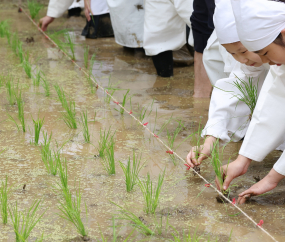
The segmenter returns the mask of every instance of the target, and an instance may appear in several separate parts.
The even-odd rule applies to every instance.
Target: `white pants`
[[[115,37],[115,41],[120,45],[128,47],[133,48],[143,47],[144,23],[144,16],[145,12],[144,5],[144,0],[107,0],[109,6],[111,19]]]
[[[145,10],[144,33],[144,39],[143,43],[145,51],[147,56],[153,56],[165,51],[170,50],[179,50],[186,42],[186,23],[191,29],[190,17],[193,11],[193,0],[145,0]]]
[[[253,85],[258,86],[258,93],[260,90],[270,67],[266,64],[259,67],[250,67],[237,62],[229,77],[217,81],[212,93],[209,110],[208,121],[202,133],[202,136],[210,135],[220,139],[222,143],[226,143],[232,141],[236,142],[245,136],[250,120],[249,121],[250,109],[244,102],[239,102],[238,98],[234,95],[239,95],[240,91],[233,84],[234,81],[240,83],[239,78],[247,82],[251,76]]]
[[[230,74],[234,67],[237,62],[236,61],[226,50],[222,45],[220,45],[216,35],[216,31],[214,30],[208,41],[207,45],[203,53],[203,62],[208,76],[212,85],[214,86],[217,81],[223,78],[227,78]]]

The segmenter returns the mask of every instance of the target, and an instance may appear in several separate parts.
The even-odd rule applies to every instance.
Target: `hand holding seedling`
[[[247,190],[239,194],[238,203],[239,204],[244,204],[248,197],[260,195],[269,191],[275,188],[277,185],[285,176],[282,175],[277,172],[273,169],[271,169],[271,170],[267,176],[262,179],[262,180],[255,184]]]
[[[193,168],[195,166],[199,166],[203,160],[207,159],[210,155],[211,153],[211,148],[212,148],[214,143],[216,140],[216,138],[212,136],[208,136],[206,139],[204,144],[199,146],[194,146],[190,151],[187,156],[186,162]]]
[[[228,164],[221,167],[223,170],[224,175],[223,176],[224,181],[222,190],[227,190],[230,184],[233,179],[242,175],[246,173],[251,161],[250,159],[241,155],[239,155],[237,159],[234,161]],[[218,178],[216,177],[215,181],[217,189],[221,190],[220,184]]]
[[[39,24],[38,26],[44,31],[46,31],[49,24],[53,22],[54,20],[54,18],[52,17],[46,16],[40,19]]]
[[[84,4],[85,8],[84,11],[86,18],[88,22],[91,20],[90,14],[93,15],[93,13],[91,7],[91,0],[84,0]]]

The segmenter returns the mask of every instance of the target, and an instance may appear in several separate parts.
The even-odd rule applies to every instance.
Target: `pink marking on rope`
[[[71,61],[74,63],[74,60]]]
[[[261,227],[262,227],[262,226],[264,222],[263,220],[259,220],[261,221],[256,225]]]
[[[147,122],[143,124],[145,126],[149,123]]]
[[[22,8],[19,8],[19,12],[22,12]]]
[[[81,70],[81,67],[79,67],[79,70]]]
[[[235,205],[236,203],[236,199],[234,197],[232,200],[232,203],[230,204]]]
[[[154,137],[158,138],[159,137],[155,134],[154,133]]]
[[[167,152],[166,150],[166,153],[173,154],[173,151],[168,150]]]
[[[107,90],[106,92],[108,94],[109,94]]]
[[[191,166],[185,163],[184,165],[188,168],[185,169],[190,170],[191,168]]]
[[[48,36],[45,35],[45,38],[48,39]]]
[[[211,184],[206,184],[203,186],[207,187],[210,187]]]
[[[132,114],[134,112],[130,111],[129,114]]]
[[[98,85],[97,83],[96,89],[98,89]]]
[[[119,103],[120,102],[113,101],[114,103],[118,105]]]

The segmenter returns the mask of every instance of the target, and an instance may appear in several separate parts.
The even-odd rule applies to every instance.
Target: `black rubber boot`
[[[152,56],[152,59],[157,72],[157,75],[163,77],[169,77],[173,76],[173,55],[172,51],[166,51],[158,54],[157,56]]]
[[[89,22],[87,21],[86,25],[83,30],[81,35],[85,36],[87,38],[94,39],[102,37],[110,37],[114,36],[114,34],[109,13],[106,14],[89,16],[91,17],[91,20]]]

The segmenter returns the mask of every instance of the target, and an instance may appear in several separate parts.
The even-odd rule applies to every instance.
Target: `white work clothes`
[[[74,0],[72,4],[68,9],[78,8],[78,7],[82,9],[84,9],[84,0],[81,0],[77,2],[77,0]]]
[[[92,13],[89,15],[100,15],[104,14],[109,13],[109,8],[107,2],[107,0],[91,0],[91,9]]]
[[[253,85],[258,86],[258,94],[269,70],[269,65],[265,64],[260,67],[251,67],[237,62],[229,77],[217,81],[212,93],[207,124],[202,132],[202,136],[210,135],[220,139],[224,144],[231,141],[236,142],[242,139],[245,135],[250,121],[249,117],[251,113],[249,107],[243,102],[239,102],[238,98],[234,96],[242,93],[233,84],[234,81],[239,82],[238,77],[244,81],[248,82],[250,76],[252,79]]]
[[[74,0],[50,0],[49,3],[48,7],[47,16],[55,18],[57,18],[61,17],[66,10],[72,5],[73,1]],[[106,0],[92,0],[91,3],[91,8],[95,7],[94,8],[94,15],[98,15],[106,13],[106,7],[107,5]]]
[[[239,153],[240,154],[256,161],[262,161],[268,154],[279,146],[284,142],[285,132],[285,112],[283,112],[285,100],[285,81],[284,83],[285,75],[285,65],[280,66],[271,66],[270,70],[261,91],[253,116],[243,143]],[[285,175],[285,156],[283,154],[273,168],[280,174]]]
[[[219,42],[216,33],[215,29],[207,42],[207,45],[203,53],[203,63],[208,76],[212,85],[214,86],[217,81],[223,78],[227,78],[230,74],[237,62],[226,50]]]
[[[144,40],[143,42],[145,51],[147,56],[153,56],[165,51],[170,50],[178,50],[185,45],[186,41],[186,24],[191,28],[190,20],[193,10],[193,0],[145,0],[145,7],[144,30]]]
[[[110,10],[110,15],[115,37],[115,41],[120,45],[132,48],[136,48],[143,47],[143,37],[144,29],[143,31],[144,19],[144,12],[145,14],[144,5],[144,0],[107,0],[108,5]]]

